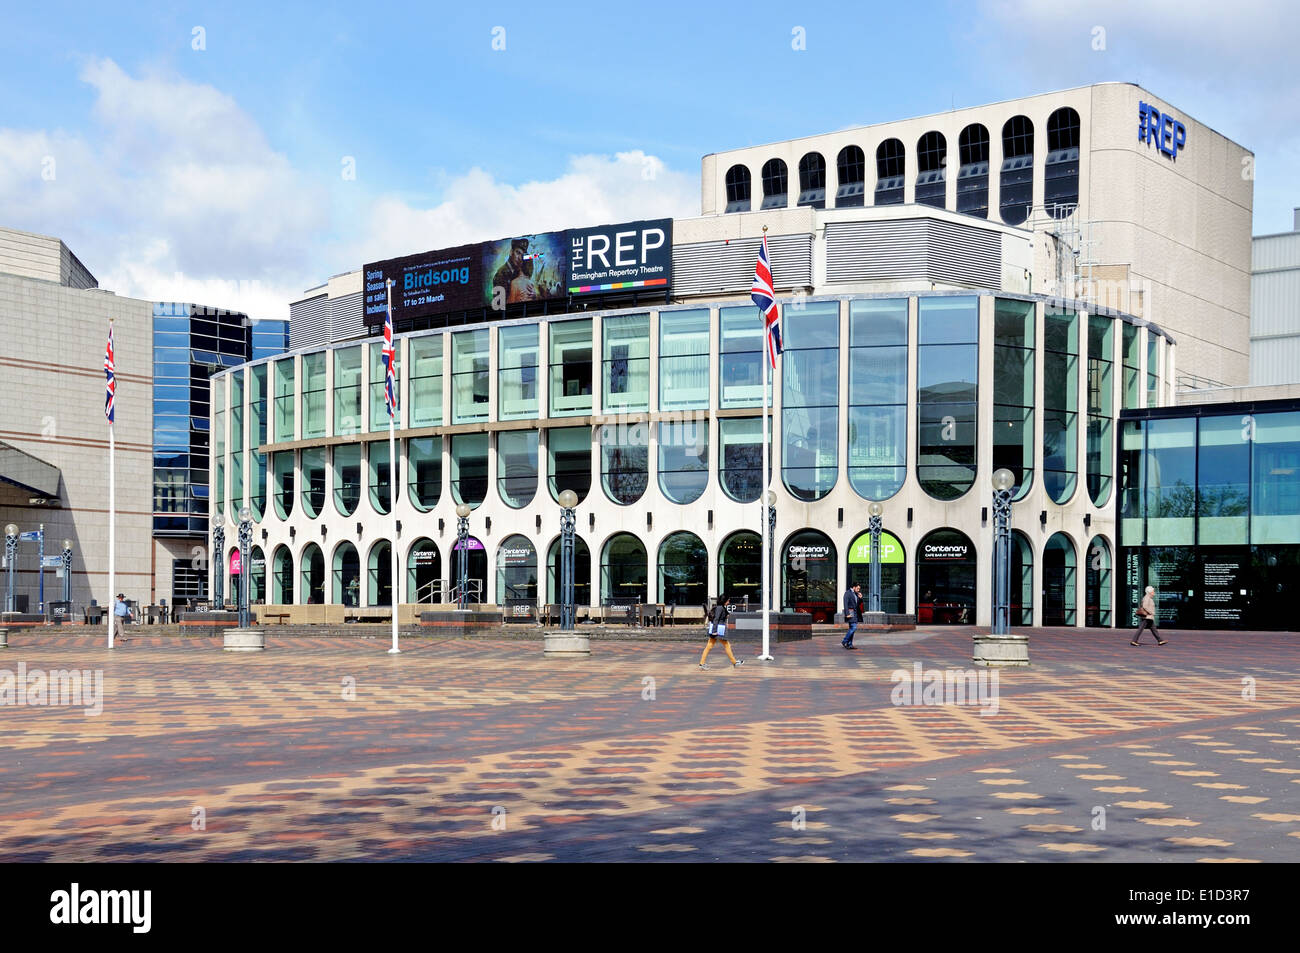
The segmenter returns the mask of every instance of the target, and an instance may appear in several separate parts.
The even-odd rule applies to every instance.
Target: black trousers
[[[1142,634],[1148,626],[1157,642],[1161,641],[1160,635],[1154,619],[1150,617],[1142,617],[1138,626],[1137,631],[1133,638],[1132,642],[1139,642]]]

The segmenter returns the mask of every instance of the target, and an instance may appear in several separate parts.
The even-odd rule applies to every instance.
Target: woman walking
[[[743,660],[737,660],[734,655],[729,640],[725,637],[726,629],[726,623],[729,613],[727,601],[723,596],[715,606],[708,617],[708,641],[703,651],[699,664],[699,669],[708,670],[707,660],[709,653],[717,641],[721,640],[725,652],[733,667],[738,667],[743,664]]]
[[[1155,587],[1148,585],[1136,613],[1140,619],[1137,632],[1130,644],[1138,647],[1143,631],[1149,626],[1158,645],[1165,645],[1167,641],[1160,638],[1159,632],[1156,622],[1156,612],[1154,602]]]

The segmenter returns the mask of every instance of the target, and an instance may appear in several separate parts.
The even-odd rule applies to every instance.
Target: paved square
[[[5,730],[0,772],[0,860],[651,860],[1300,861],[1300,661],[1295,634],[1172,632],[1170,646],[1131,648],[1125,632],[1032,630],[1032,669],[1000,671],[996,714],[986,705],[894,705],[892,671],[969,669],[971,629],[937,629],[859,639],[860,651],[844,652],[834,635],[776,646],[777,662],[730,668],[719,650],[708,672],[695,668],[701,643],[594,641],[588,661],[545,661],[539,641],[408,639],[396,658],[379,638],[275,638],[265,654],[223,654],[217,640],[141,636],[110,654],[99,637],[14,633],[0,670],[103,669],[103,714],[88,717],[80,707],[0,707]]]

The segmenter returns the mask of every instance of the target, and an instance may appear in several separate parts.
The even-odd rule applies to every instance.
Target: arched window
[[[624,423],[602,425],[599,431],[602,465],[602,483],[606,496],[617,504],[626,505],[636,502],[643,496],[648,484],[648,440],[649,424],[641,422],[630,424]]]
[[[917,623],[922,624],[974,624],[976,616],[976,582],[977,560],[975,548],[964,534],[957,530],[945,528],[933,531],[922,539],[916,554],[917,576]]]
[[[272,489],[273,500],[276,514],[282,520],[290,519],[293,511],[295,488],[295,455],[292,451],[275,453],[272,457],[272,468],[274,485]]]
[[[782,609],[811,613],[813,623],[828,623],[832,621],[837,610],[837,556],[835,546],[825,534],[813,529],[803,529],[789,537],[782,551],[781,565],[782,573]]]
[[[548,484],[552,498],[557,501],[560,493],[567,489],[575,491],[580,504],[586,497],[591,485],[591,461],[592,453],[590,428],[585,427],[570,428],[554,428],[547,431],[548,457]]]
[[[602,604],[609,604],[610,600],[646,602],[648,585],[647,572],[647,556],[645,548],[640,539],[630,534],[622,533],[610,538],[606,543],[602,554],[601,567],[601,592]]]
[[[721,486],[728,497],[739,502],[746,503],[758,500],[762,487],[762,422],[760,417],[724,418],[719,420],[719,477]],[[768,453],[769,481],[771,476],[772,456]],[[769,427],[768,441],[770,450],[772,435]]]
[[[277,604],[288,605],[293,603],[293,561],[291,552],[288,547],[281,545],[274,550],[272,561],[272,586],[270,596],[271,600]]]
[[[835,207],[839,208],[852,207],[860,207],[864,206],[865,176],[865,157],[862,149],[856,145],[848,145],[840,151],[837,158],[837,168],[838,180]]]
[[[311,519],[319,517],[325,504],[326,484],[325,447],[302,449],[301,454],[301,482],[303,510]]]
[[[675,421],[667,420],[658,424],[658,479],[661,492],[668,500],[680,504],[692,503],[702,495],[708,484],[708,452],[709,420],[702,415],[697,419]]]
[[[892,533],[882,529],[880,537],[881,589],[881,612],[897,614],[905,613],[906,599],[906,552],[900,540]],[[847,556],[846,586],[850,588],[856,583],[861,584],[864,608],[870,609],[871,534],[868,530],[861,533],[850,546]]]
[[[494,600],[499,604],[509,606],[526,604],[535,605],[538,599],[538,570],[536,549],[530,540],[522,535],[512,535],[503,540],[496,553],[497,575],[497,589]]]
[[[498,435],[497,459],[498,491],[502,501],[512,508],[521,508],[531,503],[535,496],[538,482],[538,445],[539,431],[531,430],[501,431]]]
[[[360,560],[356,547],[350,542],[346,541],[335,547],[332,562],[333,585],[332,590],[332,603],[355,607],[360,605]]]
[[[984,218],[988,217],[989,134],[986,127],[978,123],[967,126],[959,135],[959,155],[960,163],[957,184],[957,211]]]
[[[1076,556],[1073,541],[1064,533],[1057,532],[1048,541],[1043,552],[1043,626],[1072,626],[1076,624],[1075,617],[1077,596],[1076,585]]]
[[[1064,503],[1073,495],[1077,484],[1078,356],[1078,315],[1072,311],[1064,311],[1057,307],[1048,307],[1045,313],[1043,440],[1043,477],[1045,486],[1053,502]]]
[[[934,498],[947,501],[961,497],[972,487],[976,475],[977,443],[976,421],[978,373],[978,298],[960,297],[920,298],[918,315],[917,402],[918,428],[917,474],[923,490]]]
[[[876,151],[877,179],[874,205],[883,205],[902,204],[904,199],[905,155],[905,148],[900,139],[892,138],[881,143]]]
[[[421,512],[427,512],[436,506],[440,498],[442,479],[442,437],[408,438],[407,447],[408,496],[412,505]]]
[[[1093,538],[1088,549],[1085,576],[1085,625],[1089,627],[1107,627],[1111,626],[1112,608],[1111,554],[1109,543],[1105,538],[1099,535]]]
[[[1019,115],[1011,118],[1004,124],[1002,132],[1002,146],[1003,156],[1000,178],[1000,202],[1002,219],[1007,224],[1018,225],[1024,222],[1033,203],[1033,165],[1034,131],[1032,122],[1025,116]]]
[[[1012,540],[1011,550],[1009,624],[1015,626],[1033,626],[1034,587],[1033,574],[1033,553],[1031,545],[1025,535],[1014,529],[1011,534]]]
[[[428,538],[420,538],[409,548],[407,559],[407,575],[406,600],[412,603],[440,603],[448,601],[444,598],[442,584],[442,566],[440,553],[436,544]]]
[[[791,335],[782,356],[782,478],[787,488],[798,500],[811,501],[822,498],[832,490],[838,476],[839,338],[839,302],[808,303],[798,316],[798,335]]]
[[[466,567],[467,591],[466,598],[469,603],[482,603],[487,597],[487,560],[485,547],[479,539],[473,536],[467,536],[464,547]],[[448,562],[448,583],[446,589],[449,601],[455,601],[459,580],[462,548],[460,542],[456,541],[452,546],[451,557]]]
[[[336,509],[341,515],[350,516],[356,511],[359,502],[361,489],[361,444],[355,443],[337,445],[332,448],[334,475],[334,498]]]
[[[378,540],[370,548],[368,556],[367,604],[373,606],[389,606],[393,605],[392,580],[392,551],[388,540]]]
[[[938,131],[929,131],[921,137],[917,145],[917,176],[915,186],[915,202],[939,208],[946,207],[946,138]]]
[[[1021,499],[1029,490],[1033,481],[1035,381],[1035,303],[1000,299],[994,301],[994,402],[993,469],[1009,469],[1016,477],[1015,499]]]
[[[254,546],[250,549],[249,584],[249,592],[248,596],[249,604],[264,604],[266,600],[266,565],[264,551],[260,546]]]
[[[762,173],[764,196],[761,205],[761,209],[778,208],[784,208],[788,206],[788,173],[786,163],[777,157],[767,161],[763,166]]]
[[[1113,471],[1113,452],[1112,441],[1114,406],[1112,385],[1114,330],[1116,319],[1103,315],[1088,315],[1088,357],[1087,380],[1088,408],[1086,447],[1086,477],[1090,499],[1098,507],[1106,505],[1110,497]]]
[[[574,534],[574,606],[591,606],[591,559],[588,546],[583,538]],[[547,582],[547,603],[559,604],[561,593],[561,540],[557,536],[549,546],[547,558],[548,575]]]
[[[735,165],[728,170],[725,177],[725,184],[727,201],[725,212],[749,212],[752,206],[751,193],[751,177],[748,167],[741,165]]]
[[[1079,194],[1080,121],[1077,111],[1070,107],[1062,107],[1053,112],[1049,117],[1047,124],[1048,152],[1045,164],[1044,204],[1048,213],[1058,219],[1065,218],[1078,206]]]
[[[392,499],[391,471],[389,457],[389,444],[385,441],[371,441],[367,448],[368,471],[367,478],[370,499],[372,507],[377,513],[386,514],[390,512]]]
[[[739,531],[727,537],[719,549],[718,564],[718,597],[731,599],[738,602],[747,597],[751,604],[761,604],[762,556],[761,536],[751,531]]]
[[[488,445],[489,435],[485,433],[457,434],[451,437],[451,494],[456,503],[466,503],[473,507],[480,505],[486,497],[488,485]]]
[[[800,190],[797,205],[824,209],[826,193],[826,170],[825,161],[820,153],[813,152],[806,154],[799,162]]]
[[[311,543],[306,546],[301,557],[300,601],[305,604],[323,604],[325,600],[325,575],[324,558],[318,545]]]
[[[906,477],[908,376],[908,299],[859,299],[850,302],[849,416],[848,429],[848,476],[854,491],[865,499],[878,501],[890,498],[902,488]]]
[[[679,532],[666,537],[659,546],[658,563],[659,601],[666,605],[703,605],[707,600],[708,553],[705,545],[699,537],[689,532]]]

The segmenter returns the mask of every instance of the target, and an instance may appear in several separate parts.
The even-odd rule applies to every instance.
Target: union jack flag
[[[767,351],[772,368],[776,368],[776,359],[782,350],[779,310],[776,303],[768,251],[766,234],[764,234],[755,269],[755,275],[751,292],[751,298],[764,316],[767,342]]]
[[[116,382],[115,381],[115,367],[112,322],[110,325],[104,360],[104,368],[106,381],[105,415],[110,424],[114,422],[114,403]]]
[[[397,404],[395,374],[395,365],[396,355],[393,337],[393,327],[391,307],[391,291],[390,289],[384,329],[384,341],[382,353],[385,367],[385,393],[387,409],[390,418],[395,417]]]

